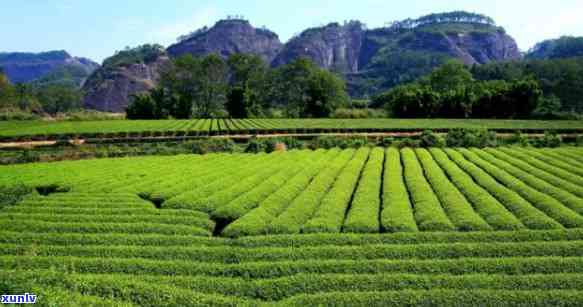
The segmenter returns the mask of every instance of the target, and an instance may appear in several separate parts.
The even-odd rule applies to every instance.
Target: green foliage
[[[135,48],[131,48],[127,47],[126,49],[121,51],[117,51],[115,55],[104,60],[102,67],[111,68],[121,66],[126,66],[134,64],[146,63],[147,64],[153,62],[158,59],[158,57],[164,54],[164,47],[159,45],[154,45],[146,44]]]
[[[380,220],[378,216],[374,214],[370,214],[370,212],[381,212],[381,200],[378,195],[381,195],[384,157],[384,150],[380,148],[374,148],[371,152],[361,175],[358,186],[354,193],[352,204],[343,227],[343,232],[356,233],[376,233],[380,231]]]
[[[33,120],[38,120],[39,116],[31,113],[29,112],[23,111],[17,108],[12,108],[8,109],[4,109],[0,110],[0,121],[12,121]]]
[[[567,58],[583,56],[583,37],[578,37],[565,36],[554,40],[547,40],[537,44],[531,49],[527,55],[527,58],[534,59],[546,59]]]
[[[444,151],[433,147],[430,151],[435,161],[447,174],[452,183],[456,185],[451,191],[454,195],[453,197],[460,198],[456,196],[455,187],[457,187],[466,199],[471,202],[476,211],[490,226],[496,230],[510,230],[525,229],[524,225],[492,195],[473,180],[471,176],[449,159]],[[459,199],[460,203],[465,203],[465,200]],[[476,224],[484,228],[484,224]],[[447,186],[446,182],[443,186]]]
[[[197,154],[201,154],[216,153],[225,152],[230,153],[235,152],[236,146],[233,140],[229,139],[204,139],[206,140],[201,140],[189,142],[186,145],[192,148],[192,153]]]
[[[499,173],[502,171],[486,163],[483,163],[473,155],[468,155],[468,160],[460,153],[451,149],[445,149],[446,152],[450,159],[456,163],[459,167],[467,173],[481,186],[492,195],[501,201],[507,209],[511,212],[526,226],[531,229],[561,229],[562,225],[544,214],[539,210],[531,205],[527,200],[523,198],[515,191],[501,184],[493,177],[495,173]]]
[[[383,206],[380,218],[382,228],[389,232],[416,232],[419,230],[414,217],[412,204],[409,195],[403,176],[403,166],[401,162],[401,158],[400,151],[395,148],[387,148],[385,156],[385,161],[383,179],[384,177],[382,195]]]
[[[420,146],[423,147],[444,147],[445,145],[445,140],[439,135],[432,132],[434,131],[428,130],[424,130],[420,137]]]
[[[337,147],[342,149],[351,148],[358,148],[369,145],[369,140],[365,137],[354,136],[352,137],[325,136],[319,136],[310,144],[311,148],[316,149],[321,148],[325,149],[329,149]]]
[[[489,153],[481,150],[474,150],[460,149],[464,156],[484,169],[499,181],[508,186],[522,197],[531,202],[531,204],[566,227],[581,227],[578,225],[583,225],[583,217],[578,214],[564,205],[555,198],[546,193],[553,192],[552,188],[541,180],[533,178],[529,174],[519,170],[515,167],[504,161],[497,159]],[[537,189],[531,186],[532,183],[537,183]],[[527,180],[528,184],[522,180]],[[539,190],[542,186],[543,190]]]
[[[281,105],[285,106],[287,114],[291,117],[327,117],[337,108],[346,106],[348,102],[348,97],[343,79],[326,70],[319,68],[312,62],[305,58],[301,58],[291,63],[278,68],[273,73],[272,82],[273,86],[271,100]]]
[[[6,206],[11,206],[15,205],[24,199],[25,196],[32,193],[32,188],[28,187],[23,184],[13,184],[9,186],[0,186],[0,209]]]
[[[308,222],[305,223],[302,230],[303,233],[340,233],[342,229],[346,214],[351,204],[352,197],[358,185],[362,170],[370,155],[371,150],[367,148],[361,148],[356,152],[354,156],[343,169],[333,186],[328,193],[322,200],[318,209]],[[350,232],[348,228],[344,228],[344,232]]]
[[[157,106],[154,100],[150,95],[146,94],[137,94],[132,96],[132,101],[126,110],[126,115],[127,119],[133,120],[144,119],[146,120],[159,119],[157,116],[156,111]]]
[[[387,116],[386,112],[381,109],[354,109],[338,108],[329,116],[333,118],[346,119],[350,119],[379,118],[386,118]]]
[[[483,220],[482,217],[475,212],[472,206],[457,188],[449,180],[447,176],[426,149],[417,149],[416,154],[423,167],[426,177],[436,195],[449,218],[459,231],[488,231],[493,228]]]
[[[528,118],[540,103],[542,92],[538,82],[532,79],[522,79],[509,82],[503,81],[474,81],[470,72],[462,63],[451,61],[435,70],[425,79],[421,79],[414,83],[398,86],[389,91],[374,98],[374,105],[384,105],[388,112],[394,116],[408,118]]]
[[[82,105],[82,98],[83,96],[80,90],[74,87],[63,85],[49,85],[38,90],[37,91],[37,96],[43,111],[52,114],[62,113],[68,111],[81,109]]]
[[[422,231],[454,231],[455,227],[450,220],[444,211],[437,197],[434,193],[429,183],[424,176],[422,168],[413,150],[406,148],[401,151],[401,155],[404,166],[404,178],[408,188],[415,211],[414,213],[418,228]]]
[[[555,132],[551,131],[545,131],[544,135],[543,137],[535,138],[532,142],[534,147],[546,147],[553,148],[560,147],[562,143],[562,137]]]
[[[522,131],[516,131],[507,141],[507,143],[511,144],[515,144],[519,145],[523,147],[528,147],[531,145],[530,142],[529,137],[521,132]]]
[[[473,82],[473,78],[471,73],[461,61],[455,60],[451,60],[433,71],[429,76],[429,84],[433,90],[439,93],[446,93],[463,89]]]
[[[540,87],[545,97],[557,96],[561,103],[560,112],[570,112],[583,113],[583,105],[580,98],[583,94],[583,58],[577,58],[556,59],[542,60],[532,60],[497,63],[491,63],[472,67],[472,73],[474,77],[479,80],[504,80],[508,82],[521,79],[530,78],[534,78],[540,83]],[[556,101],[551,104],[554,108],[556,105]]]
[[[448,132],[446,139],[446,145],[449,147],[476,147],[480,148],[489,147],[497,147],[497,142],[496,133],[485,129],[453,129]]]

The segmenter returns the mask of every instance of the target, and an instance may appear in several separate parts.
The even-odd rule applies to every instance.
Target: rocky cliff
[[[274,67],[288,63],[300,57],[307,57],[322,67],[340,73],[346,77],[350,94],[354,97],[364,97],[373,95],[402,83],[410,81],[429,73],[435,68],[451,58],[457,58],[469,65],[520,58],[521,54],[513,38],[486,16],[459,12],[445,14],[433,14],[414,20],[408,19],[383,28],[367,29],[361,22],[332,23],[322,27],[308,29],[284,45],[279,40],[278,36],[269,30],[254,28],[248,21],[237,19],[219,21],[213,27],[201,29],[180,38],[180,42],[171,46],[165,51],[154,48],[153,57],[136,56],[131,49],[125,57],[131,59],[129,63],[118,54],[104,62],[104,67],[94,74],[84,87],[87,93],[86,106],[100,110],[121,112],[128,105],[129,95],[152,88],[158,80],[160,66],[170,58],[188,54],[199,56],[215,53],[225,58],[236,53],[257,54]],[[155,60],[143,61],[147,57]]]
[[[286,64],[300,57],[306,57],[311,59],[321,67],[341,73],[356,73],[359,69],[359,59],[365,35],[364,25],[357,21],[352,21],[343,25],[337,23],[333,23],[321,28],[313,28],[305,31],[297,37],[290,40],[284,47],[272,63],[273,67]]]
[[[96,69],[100,66],[88,59],[74,57],[65,51],[51,51],[41,53],[0,53],[0,65],[12,83],[26,83],[38,80],[51,74],[64,69],[79,72],[77,75],[81,74],[81,80],[76,80],[79,84]]]
[[[181,38],[181,42],[168,47],[168,52],[171,56],[175,57],[186,54],[191,54],[195,56],[199,56],[214,53],[226,58],[231,55],[239,53],[260,55],[267,63],[272,61],[282,48],[282,44],[276,34],[266,29],[262,29],[254,28],[247,20],[234,19],[218,21],[211,29],[204,28]]]
[[[359,97],[372,95],[403,82],[413,80],[429,72],[450,58],[457,58],[469,65],[486,63],[499,60],[518,59],[521,55],[514,39],[505,33],[503,29],[490,24],[468,23],[449,23],[427,24],[413,28],[406,29],[390,27],[366,30],[360,22],[351,22],[344,25],[332,24],[318,28],[309,29],[287,43],[271,65],[277,66],[288,63],[299,57],[308,57],[322,67],[342,73],[347,77],[350,94]]]
[[[112,112],[124,112],[130,101],[132,95],[150,90],[155,87],[159,80],[161,70],[170,59],[163,50],[154,46],[147,45],[119,53],[115,56],[105,60],[103,67],[92,74],[83,87],[85,93],[84,106],[89,109]]]

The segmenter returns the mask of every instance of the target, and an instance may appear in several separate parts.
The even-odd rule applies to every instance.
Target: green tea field
[[[138,136],[145,137],[168,136],[195,136],[249,134],[298,133],[322,133],[339,132],[343,133],[360,132],[410,132],[421,131],[425,129],[446,130],[457,128],[476,129],[484,128],[496,131],[505,131],[542,132],[546,130],[552,130],[565,133],[579,133],[583,131],[583,121],[500,120],[442,119],[198,119],[196,120],[135,120],[131,121],[123,120],[95,121],[10,121],[0,122],[0,139],[10,140],[22,138],[45,139],[57,138],[61,136],[70,136],[91,138],[108,137],[127,137]]]
[[[212,154],[106,159],[0,166],[0,187],[21,184],[37,190],[16,203],[0,208],[0,288],[5,293],[38,293],[38,303],[45,306],[180,306],[214,305],[221,306],[318,306],[580,306],[583,302],[583,150],[575,148],[541,149],[524,148],[470,149],[363,148],[358,149],[296,150],[266,154]]]

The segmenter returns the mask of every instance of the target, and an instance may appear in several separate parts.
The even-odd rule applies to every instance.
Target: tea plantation
[[[0,186],[24,185],[33,192],[0,209],[0,291],[4,294],[33,293],[39,295],[37,304],[45,306],[260,306],[264,305],[285,306],[583,306],[583,149],[567,147],[555,149],[512,148],[480,149],[367,148],[356,149],[296,150],[266,154],[215,154],[106,159],[0,166]]]

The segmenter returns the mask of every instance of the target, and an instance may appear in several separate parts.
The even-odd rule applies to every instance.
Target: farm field
[[[20,183],[39,190],[17,204],[0,208],[0,289],[9,293],[36,293],[43,305],[151,306],[207,305],[378,306],[433,305],[454,306],[581,306],[583,300],[583,149],[566,147],[555,149],[498,148],[494,149],[365,148],[356,149],[302,150],[264,154],[220,154],[106,159],[0,166],[0,187]]]
[[[16,121],[0,122],[0,138],[10,140],[20,137],[35,137],[39,139],[52,138],[59,136],[66,135],[85,137],[164,136],[198,136],[240,134],[301,133],[350,132],[380,132],[421,131],[425,129],[442,130],[447,130],[455,128],[485,128],[497,131],[506,131],[541,132],[547,130],[569,133],[578,133],[583,131],[583,121],[556,121],[516,120],[420,119],[201,119],[197,120],[159,120],[147,121],[139,120],[133,121],[121,120],[99,121],[62,121],[58,122],[42,121]]]

